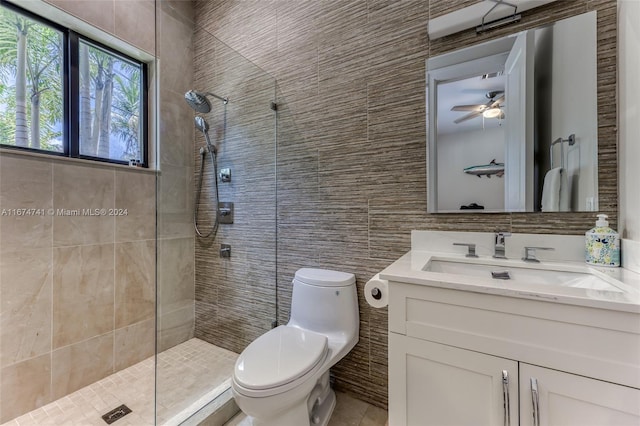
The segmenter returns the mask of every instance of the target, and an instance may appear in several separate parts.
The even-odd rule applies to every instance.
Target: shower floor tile
[[[155,376],[155,357],[151,357],[143,361],[109,376],[62,398],[4,424],[2,426],[42,426],[46,425],[65,426],[103,426],[107,424],[100,416],[122,404],[127,405],[133,412],[111,424],[115,426],[142,426],[154,424]],[[215,346],[194,337],[188,341],[160,353],[157,358],[158,424],[170,426],[177,425],[228,388],[237,354]]]

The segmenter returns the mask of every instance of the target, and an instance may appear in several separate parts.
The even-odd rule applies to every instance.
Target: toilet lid
[[[327,337],[317,333],[288,326],[279,326],[256,339],[244,350],[237,360],[235,366],[235,380],[243,387],[259,390],[277,387],[295,380],[314,368],[324,357],[327,351]]]
[[[301,282],[312,285],[328,287],[343,286],[348,286],[356,282],[354,274],[337,271],[311,268],[301,268],[295,272],[295,279]]]

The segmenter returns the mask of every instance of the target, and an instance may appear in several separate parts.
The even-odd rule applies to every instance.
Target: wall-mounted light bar
[[[482,27],[484,17],[484,30],[489,29],[489,25],[498,26],[505,25],[519,20],[519,13],[556,1],[557,0],[510,0],[503,2],[495,0],[486,0],[467,7],[433,19],[429,20],[428,25],[428,33],[431,40],[437,39],[445,36],[476,27]],[[506,18],[505,22],[500,21]]]

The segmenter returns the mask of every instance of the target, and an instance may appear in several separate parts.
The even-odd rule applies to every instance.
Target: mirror
[[[594,211],[598,208],[596,11],[555,22],[551,25],[525,31],[485,43],[427,59],[428,153],[428,212],[525,212]]]

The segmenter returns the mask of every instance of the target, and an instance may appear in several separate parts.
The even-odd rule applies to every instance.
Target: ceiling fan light
[[[497,108],[493,107],[495,108],[490,108],[485,110],[482,114],[484,118],[488,118],[488,119],[492,118],[496,118],[500,117],[502,113],[501,112],[500,108]]]

